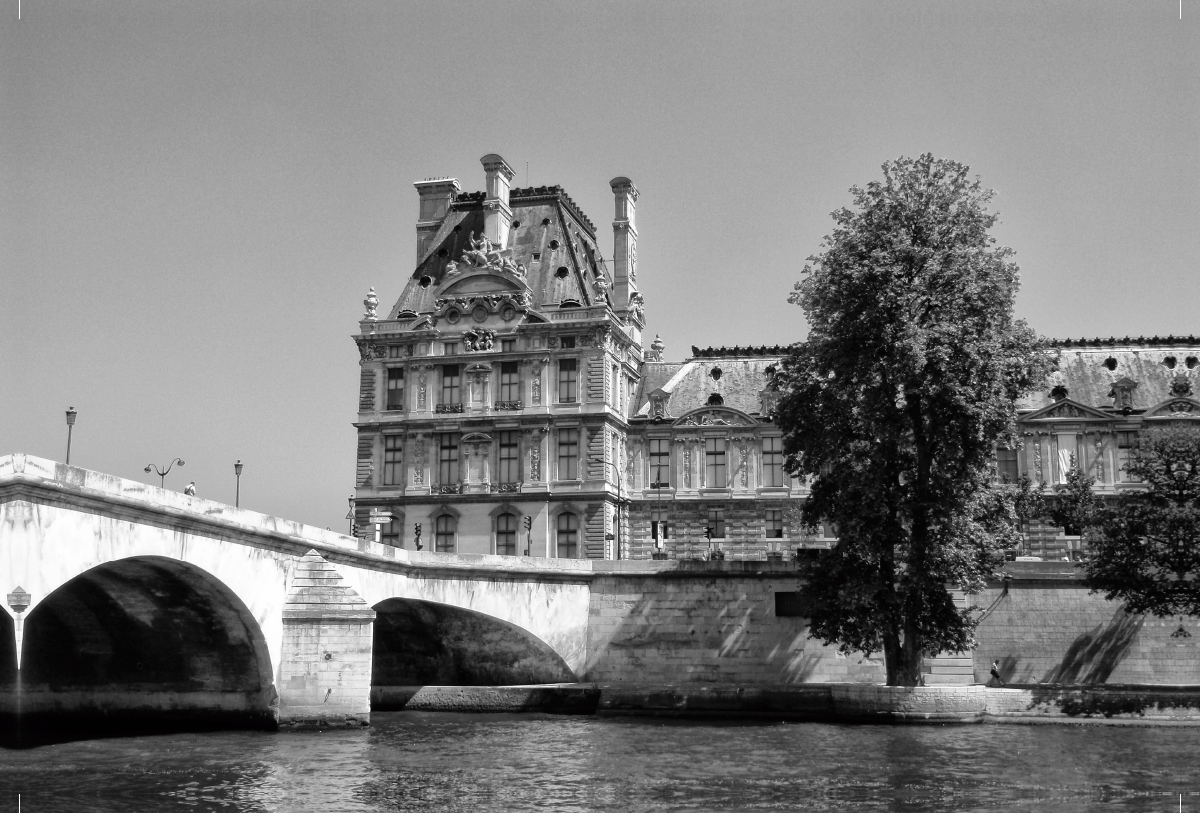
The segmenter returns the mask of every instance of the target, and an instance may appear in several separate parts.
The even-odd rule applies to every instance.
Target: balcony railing
[[[450,484],[448,485],[437,485],[433,487],[433,494],[458,494],[462,493],[462,488],[461,484]]]
[[[515,493],[520,491],[521,483],[492,483],[490,489],[494,493]]]
[[[521,410],[523,407],[522,401],[518,400],[513,401],[498,401],[494,402],[494,408],[497,410]]]
[[[463,413],[463,407],[462,403],[448,403],[444,404],[436,404],[434,412],[443,414],[454,413]]]

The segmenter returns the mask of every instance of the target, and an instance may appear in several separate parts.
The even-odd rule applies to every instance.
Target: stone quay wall
[[[1082,580],[1082,570],[1067,562],[1012,562],[1003,570],[1012,579],[994,581],[981,593],[970,597],[971,603],[987,612],[976,630],[978,645],[974,652],[974,678],[980,684],[988,680],[992,660],[999,660],[1002,679],[1009,684],[1062,684],[1177,685],[1200,684],[1200,623],[1195,619],[1183,619],[1183,625],[1192,637],[1171,636],[1180,627],[1180,619],[1126,614],[1120,601],[1107,601],[1103,594],[1090,594]]]
[[[588,662],[580,679],[605,683],[641,682],[736,683],[751,685],[785,685],[819,682],[879,683],[885,679],[881,657],[847,656],[809,636],[805,618],[778,614],[777,592],[795,596],[802,591],[792,563],[742,562],[678,562],[654,573],[598,575],[591,584],[588,632]]]

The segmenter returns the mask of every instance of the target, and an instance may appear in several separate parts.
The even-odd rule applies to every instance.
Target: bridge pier
[[[283,644],[280,671],[278,722],[281,729],[348,727],[369,725],[374,611],[354,590],[347,586],[332,565],[313,549],[301,558],[283,610]]]

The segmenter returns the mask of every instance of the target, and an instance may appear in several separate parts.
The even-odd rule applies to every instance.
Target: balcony
[[[447,403],[445,404],[437,404],[434,409],[435,413],[442,414],[452,414],[457,413],[461,414],[463,411],[463,407],[462,403]]]
[[[499,410],[509,410],[513,411],[523,409],[523,401],[517,400],[515,401],[498,401],[494,402],[494,409]]]
[[[490,487],[491,492],[496,493],[516,493],[520,491],[521,487],[521,483],[492,483]]]
[[[432,488],[432,494],[462,494],[462,484],[450,484],[448,485],[437,485]]]

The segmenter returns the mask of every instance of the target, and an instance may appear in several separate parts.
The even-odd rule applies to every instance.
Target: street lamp
[[[235,476],[236,480],[235,493],[235,508],[239,507],[240,503],[240,478],[243,468],[242,462],[238,459],[234,465]]]
[[[354,515],[355,503],[355,495],[351,494],[348,498],[349,509],[345,518],[350,521],[349,530],[349,535],[354,537],[355,529]]]
[[[156,464],[147,464],[144,471],[148,473],[152,471],[160,476],[160,487],[165,488],[165,475],[170,472],[176,462],[182,467],[186,463],[180,458],[174,458],[167,466],[165,470],[161,470]]]
[[[659,517],[658,524],[656,529],[655,550],[651,557],[658,556],[661,552],[662,557],[666,558],[665,547],[665,542],[667,530],[667,525],[666,521],[662,519],[661,502],[661,492],[662,488],[669,487],[669,483],[657,480],[649,485],[656,493],[656,508],[655,512]]]
[[[66,412],[66,423],[68,427],[68,436],[66,456],[66,464],[70,465],[70,456],[72,429],[75,423],[77,414],[72,405]]]
[[[617,509],[614,554],[614,559],[620,559],[621,502],[622,496],[622,485],[621,481],[620,468],[615,461],[606,461],[613,467],[616,474],[616,478],[618,491],[616,509]],[[596,462],[605,462],[598,458],[591,458]],[[612,535],[606,534],[606,539]]]

